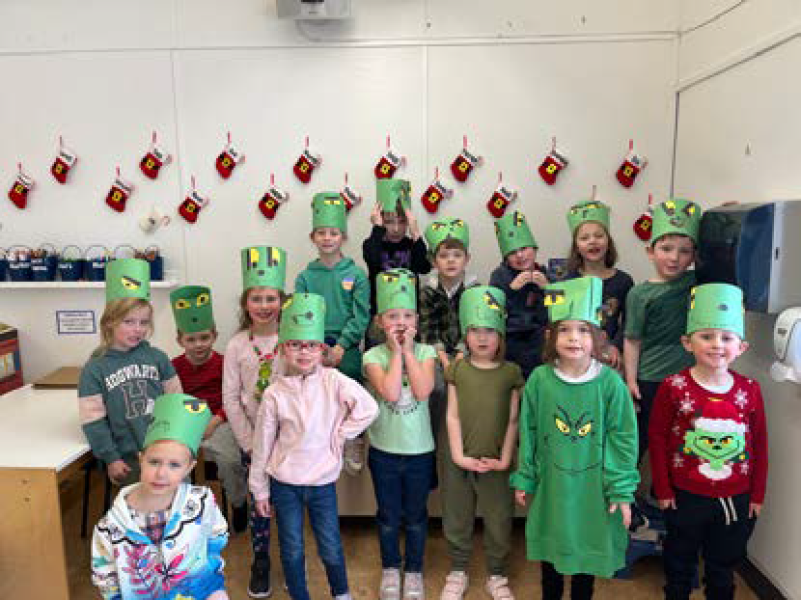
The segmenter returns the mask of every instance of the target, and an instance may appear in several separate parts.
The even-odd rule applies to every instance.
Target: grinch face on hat
[[[150,264],[145,260],[131,258],[112,260],[106,267],[106,298],[107,302],[121,298],[133,298],[150,299]]]
[[[425,238],[430,252],[435,253],[441,243],[448,239],[453,239],[461,241],[466,250],[469,246],[469,230],[468,225],[461,219],[455,217],[450,219],[440,219],[431,223],[426,229],[425,234]]]
[[[243,285],[244,291],[256,287],[267,287],[283,291],[285,283],[286,267],[286,252],[281,248],[269,246],[254,246],[241,250]]]
[[[735,333],[742,339],[744,335],[744,319],[743,296],[742,290],[736,286],[728,284],[713,283],[694,287],[691,291],[691,298],[686,331],[688,335],[696,331],[704,329],[719,329]]]
[[[559,282],[546,287],[544,301],[549,313],[549,321],[554,322],[566,320],[577,320],[584,321],[600,327],[602,315],[602,291],[603,283],[599,277],[583,277],[575,279]]]
[[[144,443],[145,448],[158,441],[171,440],[182,443],[188,447],[194,456],[196,455],[207,425],[211,418],[211,412],[206,402],[190,395],[182,394],[165,394],[156,399],[153,414],[153,420],[147,432]]]
[[[567,217],[571,232],[575,232],[578,227],[586,222],[599,222],[608,232],[609,228],[609,207],[603,203],[598,201],[588,201],[572,206]]]
[[[347,233],[347,211],[345,203],[341,195],[337,192],[324,192],[315,195],[312,204],[313,221],[312,224],[314,230],[320,227],[330,227],[338,229],[344,233]]]
[[[289,297],[283,305],[279,333],[280,341],[295,340],[323,341],[325,336],[325,318],[326,308],[324,298],[318,294],[302,293],[295,293]]]
[[[414,274],[405,269],[394,269],[378,274],[376,281],[376,287],[377,309],[379,314],[391,309],[405,309],[416,311],[416,294]]]
[[[696,203],[680,199],[672,199],[659,204],[654,211],[652,243],[665,235],[672,234],[688,236],[697,243],[702,211]]]
[[[460,299],[459,310],[459,321],[463,335],[471,327],[487,327],[504,334],[506,329],[505,324],[507,314],[505,306],[506,301],[504,292],[496,287],[488,286],[475,286],[464,291]]]
[[[382,211],[391,213],[400,212],[406,213],[411,207],[411,187],[408,181],[400,179],[381,179],[377,181],[377,199],[381,206]]]
[[[519,211],[515,211],[507,214],[495,221],[495,228],[496,236],[502,255],[505,257],[512,252],[524,247],[538,248],[536,241],[527,223],[525,215]]]
[[[177,329],[183,333],[193,333],[214,329],[214,322],[210,289],[202,286],[185,286],[169,294]]]

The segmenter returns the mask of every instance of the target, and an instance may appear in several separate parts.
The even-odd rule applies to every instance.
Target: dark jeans
[[[389,453],[370,447],[368,462],[371,472],[378,509],[377,515],[382,568],[401,568],[402,562],[406,572],[422,572],[428,520],[427,501],[432,485],[435,452],[415,455],[404,455]],[[400,532],[403,525],[406,537],[405,561],[400,557]]]
[[[665,598],[672,600],[689,600],[700,554],[704,563],[704,578],[706,598],[710,600],[732,600],[734,596],[733,570],[746,556],[746,547],[755,525],[755,519],[749,518],[749,493],[723,499],[697,495],[681,490],[676,490],[676,509],[664,510],[667,533],[665,541],[663,558],[666,577]]]
[[[324,565],[332,596],[348,593],[348,585],[345,561],[340,534],[335,483],[317,486],[302,486],[287,484],[270,478],[271,499],[274,507],[281,559],[288,591],[292,600],[310,600],[306,578],[303,526],[304,522],[304,508],[308,511],[309,519],[317,545],[319,555]]]
[[[636,413],[638,430],[638,466],[648,448],[648,429],[653,402],[661,382],[644,381],[638,379],[637,382],[641,397],[639,403],[640,407],[640,411]]]
[[[256,511],[255,504],[252,494],[249,493],[250,502],[249,513],[249,522],[251,533],[251,542],[255,558],[264,561],[269,561],[270,525],[270,517],[260,517]],[[251,461],[251,457],[242,451],[242,464],[245,468],[246,477],[249,472]]]
[[[564,576],[555,569],[552,563],[542,561],[541,565],[543,600],[561,600],[564,589]],[[587,574],[574,574],[571,578],[571,600],[587,600],[592,599],[595,576]]]

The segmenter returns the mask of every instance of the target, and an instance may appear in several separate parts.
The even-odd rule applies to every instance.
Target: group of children
[[[377,596],[382,600],[423,599],[428,493],[441,483],[443,526],[451,561],[440,599],[459,600],[466,594],[475,519],[481,513],[487,569],[485,592],[494,599],[512,600],[507,570],[515,503],[527,507],[527,558],[541,562],[543,599],[562,598],[565,575],[572,575],[571,598],[591,598],[595,576],[610,577],[624,565],[640,456],[650,443],[654,493],[666,515],[665,598],[689,600],[699,551],[703,552],[707,598],[733,598],[733,568],[740,561],[764,497],[767,469],[765,419],[758,383],[728,369],[745,348],[741,291],[725,283],[696,286],[692,270],[701,208],[690,202],[672,199],[657,206],[648,255],[657,273],[639,286],[615,266],[617,255],[610,233],[609,208],[596,200],[573,205],[567,218],[572,236],[568,279],[550,283],[537,261],[537,243],[522,212],[511,211],[494,223],[503,261],[485,286],[468,274],[469,228],[462,219],[437,219],[421,234],[411,211],[408,181],[379,180],[372,232],[362,246],[369,275],[341,252],[347,237],[347,207],[338,193],[318,193],[312,202],[312,240],[320,256],[296,277],[294,294],[286,294],[286,252],[273,246],[243,248],[240,327],[221,356],[212,349],[217,337],[209,288],[187,285],[169,296],[183,353],[171,361],[147,342],[152,326],[147,263],[130,258],[109,263],[106,276],[107,306],[101,321],[102,343],[83,370],[79,391],[80,415],[88,441],[113,482],[126,486],[94,531],[92,578],[106,598],[226,598],[220,554],[228,531],[209,490],[186,483],[200,447],[216,463],[233,509],[232,529],[250,529],[254,557],[248,591],[255,598],[271,596],[270,521],[274,515],[286,588],[292,599],[309,599],[303,533],[304,513],[308,515],[333,598],[351,598],[339,528],[335,484],[343,468],[358,474],[366,457],[375,493],[382,574]],[[434,264],[436,275],[420,281]]]

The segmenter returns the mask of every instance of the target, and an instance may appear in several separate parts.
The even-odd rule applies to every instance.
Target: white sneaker
[[[401,585],[400,570],[396,568],[392,568],[390,569],[384,569],[383,568],[379,594],[379,600],[400,600]]]
[[[362,471],[364,464],[365,444],[363,438],[357,438],[345,441],[344,450],[344,470],[350,475],[357,475]]]
[[[408,572],[404,574],[403,585],[403,600],[423,600],[425,597],[425,591],[422,573],[420,572]]]
[[[469,582],[467,573],[463,571],[452,571],[447,575],[445,585],[440,596],[440,600],[462,600],[468,588]]]
[[[508,580],[506,577],[498,575],[493,575],[488,578],[485,588],[488,594],[495,600],[515,600],[514,596],[508,586]]]

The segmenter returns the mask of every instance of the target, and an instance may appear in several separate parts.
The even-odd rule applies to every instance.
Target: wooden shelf
[[[101,289],[105,288],[105,282],[102,281],[98,282],[82,281],[74,282],[56,281],[42,282],[34,282],[0,282],[0,289],[23,289],[27,290],[34,289]],[[151,281],[150,286],[153,289],[172,289],[179,285],[179,281],[169,280],[164,281]]]

